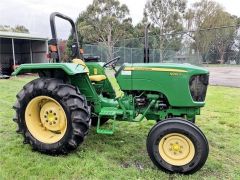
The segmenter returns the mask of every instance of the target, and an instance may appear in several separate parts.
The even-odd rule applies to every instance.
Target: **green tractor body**
[[[40,78],[26,85],[23,89],[17,96],[18,100],[14,106],[17,114],[15,119],[19,126],[19,132],[23,133],[26,142],[30,142],[34,148],[42,152],[53,154],[69,152],[80,144],[87,133],[91,124],[96,126],[97,133],[104,134],[113,134],[115,127],[115,121],[121,121],[138,122],[143,120],[144,118],[158,122],[156,126],[153,127],[148,136],[147,145],[148,152],[150,157],[156,166],[169,172],[192,173],[196,171],[202,167],[206,160],[208,152],[208,145],[205,137],[199,129],[193,124],[195,121],[195,116],[200,114],[200,108],[204,106],[208,82],[209,72],[202,68],[188,64],[143,63],[139,63],[133,64],[125,63],[121,65],[114,75],[105,72],[107,63],[99,62],[84,62],[80,60],[79,63],[60,63],[24,64],[17,68],[13,75],[17,75],[27,73],[38,73]],[[112,120],[112,129],[105,129],[101,127],[108,119]],[[32,124],[30,124],[35,121],[39,122],[44,131]],[[68,20],[66,16],[56,15]],[[167,148],[169,152],[162,153]],[[48,139],[54,137],[55,141]],[[116,64],[110,63],[111,67]],[[167,141],[162,142],[161,138]],[[180,149],[185,147],[185,151]]]
[[[208,81],[208,71],[202,68],[190,65],[174,64],[149,63],[147,64],[142,63],[134,64],[123,64],[116,73],[115,76],[109,77],[101,81],[90,82],[89,76],[93,75],[102,75],[107,76],[104,70],[102,62],[90,63],[86,63],[89,70],[89,75],[82,65],[70,63],[57,63],[35,64],[25,64],[20,66],[12,75],[18,75],[24,73],[38,73],[46,77],[55,77],[65,78],[73,85],[79,88],[79,89],[86,97],[88,101],[93,106],[93,112],[97,115],[107,107],[108,111],[112,111],[112,115],[106,114],[109,119],[116,115],[118,120],[137,121],[136,116],[143,113],[147,119],[160,120],[169,117],[186,117],[190,120],[194,119],[196,115],[200,115],[200,107],[204,106],[205,102],[204,103]],[[120,88],[119,90],[115,90],[109,79],[114,79],[115,77]],[[117,91],[123,91],[125,94],[121,97],[116,97]]]

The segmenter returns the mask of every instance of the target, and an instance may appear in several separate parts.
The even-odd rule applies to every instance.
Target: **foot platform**
[[[102,108],[101,112],[99,113],[97,127],[97,133],[102,134],[112,135],[114,133],[115,127],[116,116],[122,114],[123,112],[117,108],[111,107],[104,107],[106,108]],[[102,116],[108,117],[112,119],[113,119],[112,126],[112,128],[110,129],[104,129],[100,128],[100,125],[101,117],[104,117]]]

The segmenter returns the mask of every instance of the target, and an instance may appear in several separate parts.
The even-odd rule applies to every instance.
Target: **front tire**
[[[199,128],[192,123],[183,119],[177,118],[172,118],[160,122],[155,125],[150,131],[147,140],[147,150],[151,160],[160,169],[170,173],[179,173],[190,174],[195,172],[199,170],[205,163],[207,159],[209,150],[208,143],[206,138]]]
[[[14,106],[16,112],[16,116],[14,119],[17,123],[19,127],[19,132],[23,134],[25,144],[26,143],[30,143],[33,149],[48,154],[65,154],[77,148],[83,141],[89,130],[90,124],[90,109],[87,104],[86,99],[83,95],[81,95],[77,88],[71,85],[66,84],[61,80],[53,78],[40,78],[35,80],[34,80],[24,86],[17,96],[17,101]]]

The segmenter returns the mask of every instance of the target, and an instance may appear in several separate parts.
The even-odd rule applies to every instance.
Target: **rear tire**
[[[80,93],[76,87],[65,83],[61,80],[53,78],[40,78],[27,83],[17,95],[17,101],[13,107],[16,112],[16,116],[13,120],[18,124],[19,128],[18,132],[22,133],[24,138],[24,143],[30,143],[33,149],[43,153],[52,154],[65,154],[77,148],[83,141],[89,130],[90,124],[90,109],[87,104],[86,98],[82,95]],[[41,114],[46,112],[46,114]]]
[[[192,123],[183,119],[177,118],[171,118],[160,122],[155,125],[150,131],[147,140],[147,150],[151,160],[160,169],[170,173],[179,173],[190,174],[195,172],[199,170],[205,163],[207,159],[209,150],[208,143],[206,138],[199,128]]]

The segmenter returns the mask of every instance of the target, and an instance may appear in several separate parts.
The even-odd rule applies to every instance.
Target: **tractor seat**
[[[75,64],[79,64],[82,65],[87,72],[88,75],[90,80],[94,82],[98,82],[102,81],[106,79],[106,76],[104,75],[89,75],[89,70],[87,66],[86,65],[83,60],[79,59],[74,59],[71,61]]]
[[[106,76],[104,75],[90,75],[89,78],[91,81],[98,82],[102,81],[106,79]]]

